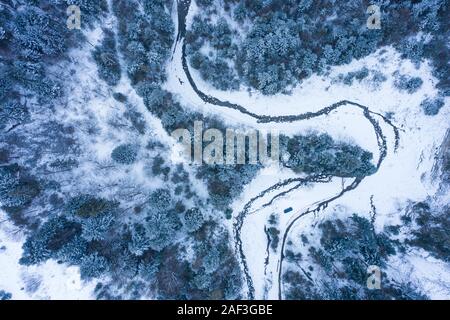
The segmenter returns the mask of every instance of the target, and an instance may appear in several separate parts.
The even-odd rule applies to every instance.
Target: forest
[[[318,225],[319,243],[311,243],[308,239],[308,235],[303,234],[296,239],[297,244],[305,248],[301,251],[308,252],[306,257],[289,249],[287,256],[291,266],[284,272],[283,281],[287,286],[286,299],[294,299],[357,300],[414,300],[428,299],[413,284],[399,279],[388,271],[387,264],[390,256],[394,255],[399,251],[405,250],[402,243],[392,237],[390,231],[376,232],[371,221],[356,214],[354,214],[344,219],[327,219]],[[380,290],[370,290],[366,285],[368,277],[367,268],[373,264],[381,269],[382,285]]]
[[[200,8],[199,13],[194,18],[187,35],[188,51],[192,68],[197,69],[204,80],[221,90],[237,90],[242,85],[258,91],[266,95],[289,92],[292,87],[313,74],[326,74],[330,67],[349,63],[353,60],[368,56],[383,46],[393,45],[406,58],[418,63],[428,59],[432,63],[434,74],[439,81],[437,85],[442,96],[450,95],[449,70],[449,52],[445,47],[449,34],[449,8],[448,1],[380,1],[382,29],[370,29],[365,26],[369,16],[366,11],[370,4],[378,4],[362,0],[340,2],[334,1],[292,0],[285,1],[273,0],[222,0],[223,7],[219,8],[215,1],[197,1]],[[402,83],[401,90],[409,90],[420,85],[420,79],[413,79],[415,82]],[[415,37],[417,33],[428,36]],[[216,74],[224,74],[219,78]]]
[[[243,299],[243,279],[230,232],[223,220],[233,218],[232,204],[261,170],[261,164],[192,166],[171,163],[169,147],[155,138],[140,145],[135,137],[150,135],[145,118],[118,88],[128,79],[150,115],[155,118],[167,134],[178,128],[193,130],[194,121],[203,121],[206,128],[215,128],[224,133],[228,127],[221,117],[192,111],[164,86],[167,79],[166,68],[175,40],[172,2],[168,0],[98,0],[8,0],[0,2],[0,205],[14,225],[23,229],[26,236],[19,264],[23,266],[42,265],[50,260],[69,266],[78,266],[82,281],[96,280],[95,297],[99,299]],[[350,1],[337,5],[336,1],[290,0],[221,0],[226,17],[209,18],[223,13],[212,0],[196,0],[203,13],[195,16],[186,37],[190,66],[198,71],[202,78],[220,90],[238,90],[244,86],[268,95],[288,93],[291,88],[313,74],[324,74],[331,67],[367,56],[382,46],[392,45],[407,58],[419,63],[429,58],[438,81],[439,97],[425,99],[420,106],[429,117],[438,114],[450,92],[448,52],[443,46],[449,31],[448,1],[434,1],[426,7],[419,1],[383,2],[390,5],[382,30],[366,30],[365,1]],[[320,245],[309,246],[307,259],[292,250],[288,255],[291,267],[283,275],[288,299],[416,299],[425,297],[408,283],[389,283],[381,292],[373,293],[363,289],[367,264],[386,265],[389,258],[409,246],[425,250],[435,257],[449,262],[450,246],[448,208],[438,211],[426,202],[413,204],[396,230],[412,232],[412,238],[400,244],[391,231],[375,232],[371,222],[355,214],[344,220],[325,221],[319,225]],[[106,161],[93,161],[81,144],[95,143],[103,128],[93,121],[78,129],[77,124],[48,117],[66,109],[71,99],[66,93],[74,70],[61,70],[78,58],[70,54],[81,48],[88,48],[98,76],[116,104],[127,109],[123,117],[133,132],[126,141],[114,142]],[[345,178],[362,178],[376,173],[372,153],[360,147],[317,132],[281,137],[281,166],[297,175],[322,175]],[[398,91],[414,94],[425,82],[420,78],[397,73],[394,84]],[[83,30],[71,30],[66,27],[67,5],[78,5],[83,13]],[[371,76],[383,83],[385,77],[366,68],[337,79],[347,85]],[[83,32],[100,24],[103,37],[94,45],[90,44]],[[147,184],[125,179],[141,168],[145,179],[155,183],[150,189]],[[272,225],[268,230],[274,249],[279,241],[279,231]],[[118,28],[99,23],[111,13]],[[317,287],[312,274],[305,269],[312,267],[322,278]],[[0,300],[11,299],[11,294],[0,288]],[[433,36],[421,38],[412,36],[419,32]],[[242,33],[245,24],[250,27],[247,33]],[[105,124],[119,130],[112,121]],[[88,99],[81,94],[80,105]],[[198,192],[201,183],[206,193]],[[235,129],[247,129],[240,124]]]

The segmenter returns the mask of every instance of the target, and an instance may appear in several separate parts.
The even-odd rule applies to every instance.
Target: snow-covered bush
[[[412,77],[405,75],[401,75],[397,74],[394,82],[394,86],[401,91],[405,91],[409,93],[410,94],[412,94],[419,90],[423,83],[423,80],[419,77]]]
[[[444,106],[444,101],[442,98],[430,99],[432,98],[428,98],[421,102],[421,107],[426,115],[431,116],[437,115],[442,107]]]

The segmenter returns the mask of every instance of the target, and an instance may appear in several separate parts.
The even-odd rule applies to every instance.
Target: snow
[[[48,261],[42,264],[34,266],[23,266],[19,264],[19,260],[22,255],[22,245],[25,240],[25,235],[19,228],[14,226],[8,221],[6,213],[0,210],[0,249],[0,276],[0,289],[12,294],[12,299],[19,300],[39,299],[66,300],[84,300],[93,299],[92,293],[96,285],[99,280],[86,282],[81,280],[78,267],[59,264],[55,261]]]
[[[445,98],[445,105],[435,117],[425,116],[419,105],[427,97],[437,96],[435,85],[437,80],[433,77],[428,63],[423,63],[418,67],[408,60],[402,60],[399,54],[391,47],[386,47],[367,57],[347,65],[331,68],[329,74],[322,76],[314,75],[293,89],[290,95],[265,96],[254,92],[248,93],[246,89],[235,92],[218,91],[202,80],[196,70],[189,68],[199,89],[212,96],[244,106],[248,110],[259,115],[289,115],[317,111],[338,101],[349,100],[366,106],[372,111],[382,114],[392,113],[392,121],[400,130],[400,146],[394,153],[394,134],[392,129],[379,118],[377,119],[388,141],[388,154],[378,172],[364,180],[357,189],[346,194],[333,204],[370,218],[371,212],[370,197],[377,210],[375,225],[380,231],[385,225],[399,223],[399,211],[411,201],[422,201],[435,194],[440,182],[432,178],[432,170],[438,150],[449,126],[449,98]],[[379,156],[376,138],[370,123],[362,116],[361,111],[350,108],[343,108],[333,111],[330,115],[288,124],[284,123],[259,124],[252,118],[232,109],[222,108],[204,103],[191,88],[181,66],[181,46],[178,45],[168,69],[169,78],[165,88],[177,95],[179,100],[192,109],[210,115],[220,115],[225,123],[232,125],[241,124],[263,130],[275,129],[289,135],[313,131],[330,134],[334,139],[354,143],[374,153],[374,160]],[[267,242],[264,227],[270,214],[276,212],[280,218],[280,228],[282,236],[290,215],[282,214],[283,208],[292,207],[296,213],[310,207],[319,200],[328,198],[341,190],[338,180],[329,184],[299,189],[275,201],[271,207],[261,210],[254,208],[255,212],[246,219],[242,232],[245,253],[256,292],[256,298],[277,299],[277,289],[273,285],[267,296],[265,291],[264,261]],[[235,214],[241,211],[247,201],[284,177],[293,175],[276,169],[269,174],[261,174],[245,188],[240,198],[235,201],[233,208]],[[356,81],[350,86],[333,82],[339,75],[358,70],[362,68],[382,72],[388,80],[375,88],[368,80]],[[424,82],[421,88],[413,94],[398,91],[393,85],[395,71],[412,76],[419,76]],[[424,281],[435,278],[427,268],[428,262],[413,264],[420,258],[412,257],[413,274]],[[268,282],[276,283],[276,262],[270,261],[268,269],[272,274]],[[317,218],[308,216],[297,221],[297,226],[311,227],[310,220]],[[440,197],[444,205],[449,191]],[[445,297],[450,296],[448,289]],[[179,78],[185,83],[180,84]]]
[[[395,261],[391,261],[391,268],[397,271],[399,277],[403,278],[406,282],[410,281],[419,285],[427,296],[434,300],[449,300],[450,282],[450,268],[449,264],[430,256],[421,250],[414,250],[408,253],[408,255]]]
[[[279,256],[281,244],[281,239],[286,228],[295,217],[322,201],[326,200],[340,193],[343,187],[348,185],[349,179],[334,178],[330,183],[316,183],[307,185],[289,193],[283,198],[276,202],[271,206],[257,211],[247,217],[242,230],[242,238],[247,259],[254,283],[257,299],[278,299],[278,293],[277,280],[279,264]],[[277,229],[281,231],[280,236],[280,241],[276,252],[271,252],[267,272],[270,276],[272,285],[266,288],[264,273],[264,262],[267,242],[263,227],[269,223],[267,221],[269,216],[274,213],[278,219]],[[288,213],[282,212],[288,207],[292,207],[294,212]],[[257,179],[252,183],[262,183],[263,177]],[[243,197],[248,199],[247,194],[250,190],[246,189]],[[272,196],[266,196],[265,201],[270,200]],[[308,219],[301,219],[301,225]],[[241,203],[239,202],[235,205],[238,209]],[[284,189],[294,186],[290,185]],[[264,291],[268,288],[268,292]]]
[[[86,34],[90,43],[81,48],[72,50],[70,63],[63,63],[53,66],[51,71],[67,77],[66,90],[69,97],[66,104],[55,110],[45,110],[40,113],[33,113],[33,122],[37,125],[50,120],[75,128],[74,135],[81,152],[77,158],[81,165],[71,171],[54,177],[61,183],[63,194],[65,198],[81,193],[90,193],[110,199],[127,197],[128,202],[122,203],[125,212],[135,205],[146,201],[150,192],[161,187],[171,187],[170,183],[164,181],[151,173],[151,161],[157,155],[162,156],[168,165],[186,162],[184,158],[176,156],[179,148],[174,139],[170,137],[162,127],[160,120],[150,114],[141,99],[132,87],[128,78],[124,77],[116,87],[110,87],[98,77],[96,65],[91,56],[92,44],[98,44],[103,36],[99,26]],[[0,213],[0,247],[5,246],[5,250],[0,250],[0,289],[12,293],[14,299],[96,299],[92,293],[97,281],[86,283],[81,281],[78,267],[59,264],[55,260],[50,260],[40,265],[27,267],[18,264],[26,236],[21,229],[10,225],[5,212]],[[138,162],[130,166],[122,166],[114,163],[111,159],[111,153],[114,148],[123,143],[132,143],[140,146]],[[142,135],[137,133],[123,114],[130,109],[140,113],[145,124],[146,133]],[[192,191],[199,195],[200,200],[207,197],[206,186],[192,176],[193,168],[185,166],[186,171],[190,174]],[[146,147],[150,141],[158,141],[164,145],[163,149],[156,151],[149,151]],[[112,96],[114,92],[119,92],[127,96],[127,104],[118,103]],[[69,76],[71,68],[75,72]]]
[[[306,233],[312,233],[316,224],[328,217],[331,211],[344,215],[355,212],[368,218],[372,214],[370,202],[371,196],[377,212],[375,224],[379,232],[386,225],[399,223],[399,211],[411,201],[421,201],[434,196],[440,184],[431,175],[438,150],[449,127],[449,98],[445,98],[445,105],[437,115],[432,117],[424,115],[420,105],[424,98],[437,96],[436,79],[432,76],[430,64],[422,63],[418,69],[411,61],[403,60],[393,48],[386,47],[367,57],[343,66],[333,67],[326,76],[314,75],[293,89],[290,95],[265,96],[253,91],[249,94],[246,88],[236,92],[219,91],[203,81],[196,70],[191,68],[192,75],[200,90],[220,99],[238,103],[256,114],[273,116],[288,115],[317,111],[341,100],[349,100],[368,106],[370,110],[382,114],[393,112],[392,122],[401,129],[399,149],[394,153],[394,135],[392,129],[377,117],[388,141],[388,154],[378,172],[364,180],[357,188],[340,198],[327,210],[300,218],[290,234],[293,238],[301,230]],[[75,126],[85,159],[71,178],[82,183],[79,188],[83,190],[97,190],[102,185],[105,195],[112,196],[118,192],[117,188],[106,188],[118,183],[131,185],[137,189],[151,190],[164,185],[163,181],[151,178],[145,173],[148,160],[155,155],[143,149],[149,141],[162,141],[170,154],[164,154],[171,163],[187,162],[179,155],[179,147],[164,130],[159,120],[149,113],[127,78],[123,77],[118,86],[110,88],[98,79],[96,67],[89,50],[85,47],[72,53],[75,72],[68,87],[70,98],[66,107],[58,109],[54,117],[63,123]],[[379,155],[377,141],[371,125],[363,116],[361,110],[349,106],[335,110],[328,115],[301,122],[260,124],[254,119],[237,111],[204,103],[191,88],[181,66],[181,46],[179,42],[167,68],[168,80],[164,88],[174,93],[184,106],[208,115],[220,116],[230,127],[239,124],[263,130],[276,130],[284,134],[304,134],[312,131],[329,134],[336,140],[354,143],[372,152],[376,160]],[[279,252],[271,252],[267,269],[268,277],[264,277],[264,262],[267,242],[264,227],[270,214],[277,213],[281,238],[290,221],[322,200],[330,198],[340,192],[352,180],[335,178],[329,184],[318,183],[302,187],[275,201],[271,206],[261,209],[262,205],[273,197],[274,192],[255,203],[244,223],[242,234],[243,246],[256,291],[256,298],[276,299]],[[78,268],[58,264],[53,260],[37,266],[26,267],[19,265],[25,234],[9,223],[4,212],[0,212],[0,246],[0,269],[0,290],[11,292],[14,299],[91,299],[95,282],[84,283],[80,280]],[[429,296],[436,299],[450,297],[450,266],[417,250],[391,260],[391,267],[399,276],[406,275],[421,285]],[[250,199],[277,182],[293,176],[290,170],[274,167],[262,171],[243,191],[242,195],[232,203],[234,214],[238,214]],[[128,168],[117,167],[99,174],[98,166],[113,166],[109,156],[115,146],[130,142],[140,144],[143,150],[136,164]],[[388,80],[375,89],[366,79],[351,86],[332,82],[339,75],[363,68],[382,72]],[[412,76],[420,76],[424,82],[421,88],[413,94],[398,91],[393,85],[395,71]],[[133,133],[123,114],[130,106],[143,115],[147,131],[144,135]],[[92,46],[101,41],[102,32],[99,26],[86,35]],[[207,193],[203,182],[191,178],[191,183],[198,194],[205,198]],[[112,92],[120,92],[128,97],[128,104],[120,104],[112,98]],[[435,200],[447,205],[449,197],[448,190]],[[194,4],[187,19],[189,25],[196,10]],[[288,206],[295,210],[287,214],[282,213]],[[36,290],[30,283],[40,283]],[[68,194],[77,190],[66,188]],[[194,168],[186,167],[192,174]],[[231,221],[227,227],[232,232]],[[96,135],[88,134],[93,129]],[[289,189],[292,185],[276,192]]]

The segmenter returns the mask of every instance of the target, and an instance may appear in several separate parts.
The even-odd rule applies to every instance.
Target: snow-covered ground
[[[132,87],[128,78],[124,75],[119,83],[114,89],[98,78],[96,65],[92,58],[91,46],[99,43],[104,35],[100,27],[86,33],[89,43],[79,49],[74,49],[71,53],[71,62],[55,65],[50,72],[68,74],[72,68],[75,72],[67,79],[66,88],[69,97],[65,106],[54,111],[32,113],[33,125],[38,125],[51,119],[63,125],[75,128],[76,140],[82,150],[79,159],[80,165],[69,173],[60,177],[62,189],[66,196],[74,195],[80,192],[91,193],[108,198],[114,198],[126,192],[135,194],[135,198],[130,198],[128,202],[123,204],[126,211],[147,196],[149,191],[166,186],[167,182],[153,176],[148,166],[155,155],[146,149],[147,144],[152,141],[162,143],[165,147],[160,154],[169,163],[176,164],[187,160],[179,156],[181,149],[162,127],[160,120],[150,114],[144,104],[142,99]],[[80,280],[79,268],[58,263],[54,260],[35,266],[26,267],[19,264],[26,235],[17,227],[12,226],[3,210],[0,215],[0,249],[0,268],[0,289],[12,293],[13,299],[94,299],[93,290],[98,281],[86,282]],[[131,143],[141,146],[138,161],[131,166],[119,166],[111,161],[111,152],[117,145]],[[123,114],[130,109],[140,113],[145,124],[146,134],[138,134]],[[191,188],[200,198],[207,196],[206,186],[192,177]],[[117,102],[113,97],[113,92],[119,92],[127,97],[127,104]],[[185,166],[186,171],[191,172],[192,168]],[[77,181],[76,186],[70,181]],[[66,178],[70,183],[64,183]]]
[[[190,68],[192,76],[200,91],[223,100],[239,104],[254,114],[271,116],[290,115],[317,111],[338,101],[347,100],[365,105],[372,111],[385,115],[389,114],[394,125],[400,129],[400,142],[398,150],[394,152],[394,133],[390,127],[378,119],[388,143],[387,156],[378,172],[364,180],[358,188],[346,194],[332,205],[345,206],[348,210],[370,218],[371,210],[370,197],[377,211],[375,225],[380,231],[385,225],[399,223],[399,212],[410,201],[421,201],[433,196],[440,182],[432,178],[432,170],[438,150],[449,127],[449,98],[445,98],[445,105],[436,116],[425,116],[419,104],[426,98],[438,95],[435,86],[437,81],[432,75],[430,66],[424,62],[418,68],[408,60],[402,60],[397,52],[391,47],[386,47],[367,57],[347,65],[332,68],[326,76],[314,75],[292,90],[291,96],[280,94],[268,97],[254,92],[250,93],[244,88],[237,92],[226,92],[217,90],[203,81],[196,70]],[[165,88],[177,95],[181,102],[195,110],[206,114],[219,115],[230,125],[242,124],[264,130],[277,130],[285,135],[313,131],[327,133],[337,140],[354,143],[374,153],[374,160],[379,157],[376,137],[370,124],[362,115],[361,111],[354,108],[340,108],[327,115],[299,122],[259,124],[256,120],[233,109],[220,107],[203,102],[192,89],[183,71],[181,63],[181,45],[178,44],[168,69],[169,78]],[[282,236],[289,220],[289,216],[299,214],[319,200],[326,199],[342,190],[339,180],[329,184],[299,189],[275,201],[272,206],[259,211],[254,208],[255,212],[246,219],[242,232],[245,253],[254,284],[257,298],[277,298],[276,277],[276,263],[269,264],[268,271],[272,273],[272,290],[265,296],[264,262],[267,242],[264,228],[271,213],[276,213],[280,218],[279,226]],[[450,282],[447,276],[441,285],[432,279],[436,278],[428,266],[431,258],[412,254],[408,266],[423,285],[430,297],[437,298],[450,294],[435,285],[448,286]],[[239,213],[247,202],[262,191],[289,175],[286,170],[272,171],[268,174],[262,174],[252,181],[233,205],[234,212]],[[368,68],[371,74],[375,71],[383,73],[387,80],[378,87],[373,86],[370,76],[366,79],[349,86],[333,81],[341,74],[359,70],[364,67]],[[420,77],[423,81],[421,88],[413,94],[401,92],[393,86],[395,71],[408,75]],[[448,203],[449,196],[449,191],[437,200],[444,204]],[[281,210],[293,206],[294,212],[284,215]],[[307,228],[310,224],[302,224],[303,217],[297,224]],[[316,218],[323,218],[320,213]],[[416,264],[412,262],[421,260]]]
[[[92,293],[96,285],[99,280],[87,282],[81,281],[78,267],[59,264],[55,260],[50,260],[43,264],[32,266],[23,266],[18,263],[22,255],[22,245],[26,238],[22,230],[12,224],[8,221],[6,213],[0,210],[0,289],[12,294],[12,299],[21,300],[35,299],[72,300],[86,300],[95,298]]]
[[[385,225],[399,223],[399,212],[410,201],[420,201],[434,196],[439,183],[430,176],[438,151],[450,123],[450,99],[446,97],[445,104],[437,116],[425,116],[419,105],[422,101],[437,94],[430,67],[424,62],[418,69],[409,61],[401,59],[399,54],[392,48],[385,48],[365,58],[344,66],[332,68],[327,76],[314,75],[292,90],[292,95],[279,94],[269,97],[243,89],[237,92],[220,92],[203,81],[195,70],[190,70],[200,90],[220,99],[238,103],[254,113],[261,115],[292,115],[319,110],[341,100],[349,100],[360,103],[381,114],[392,113],[392,122],[401,129],[399,149],[394,153],[394,134],[391,127],[378,119],[388,142],[387,156],[378,172],[367,178],[354,190],[333,202],[333,207],[345,208],[345,212],[355,212],[369,218],[371,214],[371,196],[377,211],[375,225],[380,231]],[[100,163],[107,163],[113,147],[131,141],[143,145],[153,139],[161,141],[173,150],[177,150],[173,140],[165,133],[158,119],[151,116],[125,77],[113,91],[124,93],[132,105],[142,114],[149,129],[145,135],[130,136],[129,129],[120,130],[111,125],[125,110],[125,106],[118,103],[112,98],[112,90],[106,86],[100,88],[95,65],[88,50],[74,52],[76,72],[71,89],[71,99],[67,107],[54,116],[68,124],[78,124],[87,119],[95,124],[99,131],[91,140],[81,140],[90,158]],[[175,94],[183,105],[206,114],[218,116],[231,126],[241,124],[264,130],[275,130],[288,135],[313,131],[330,134],[334,139],[354,143],[374,153],[375,160],[379,155],[377,140],[372,127],[360,110],[352,107],[338,109],[327,115],[300,122],[259,124],[256,120],[237,111],[205,103],[198,97],[190,86],[181,65],[181,46],[179,43],[167,68],[168,80],[164,87]],[[80,282],[78,268],[57,264],[54,260],[37,266],[27,267],[18,265],[25,235],[9,223],[4,212],[0,213],[0,290],[11,292],[14,299],[89,299],[96,282]],[[270,199],[269,195],[254,204],[243,226],[243,245],[256,291],[256,298],[276,299],[279,253],[270,256],[266,277],[264,263],[267,241],[264,228],[271,213],[279,216],[278,228],[283,236],[286,227],[293,218],[318,202],[336,195],[351,179],[336,179],[326,184],[316,184],[300,188],[277,200],[272,205],[260,210],[260,206]],[[417,251],[391,262],[392,268],[398,270],[399,276],[406,274],[419,283],[431,298],[450,298],[450,266]],[[241,195],[233,204],[233,210],[236,215],[250,199],[277,182],[294,175],[288,169],[273,168],[262,172],[246,187]],[[92,176],[92,166],[86,162],[77,174],[87,182],[110,183],[99,179],[134,181],[150,188],[156,188],[161,181],[146,179],[144,154],[139,162],[128,171],[114,171],[115,176],[102,177]],[[363,67],[381,72],[388,79],[375,89],[368,80],[356,81],[350,86],[332,82],[340,74],[358,70]],[[414,95],[398,91],[393,85],[395,71],[413,76],[420,76],[425,83]],[[328,210],[315,214],[308,215],[298,220],[291,233],[294,237],[300,229],[306,232],[327,216]],[[88,38],[95,45],[101,38],[101,30],[97,27]],[[448,192],[435,200],[447,205],[450,196]],[[200,183],[193,181],[199,194],[207,195],[205,189]],[[293,207],[292,213],[283,214],[283,209]],[[179,161],[175,151],[172,161]]]

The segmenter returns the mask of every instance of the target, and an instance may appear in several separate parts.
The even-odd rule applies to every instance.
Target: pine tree
[[[23,176],[18,165],[9,165],[7,166],[0,166],[0,204],[4,207],[10,208],[15,207],[22,207],[29,204],[40,192],[40,187],[37,181],[36,181],[30,177]]]
[[[199,208],[195,207],[190,209],[185,212],[184,219],[184,224],[186,228],[189,232],[194,232],[200,229],[204,223],[204,218],[202,213]]]
[[[93,278],[96,278],[104,274],[109,271],[110,267],[108,262],[105,257],[101,256],[97,253],[93,253],[83,258],[80,267],[81,279],[85,280],[89,280]]]
[[[88,241],[98,240],[102,240],[106,239],[107,232],[110,230],[113,225],[114,217],[111,213],[106,213],[92,217],[89,217],[82,220],[81,225],[82,223],[82,237]]]
[[[142,256],[146,250],[147,251],[151,247],[151,243],[149,238],[143,225],[139,224],[135,224],[132,229],[131,240],[132,241],[128,244],[128,248],[131,253],[137,256]]]
[[[129,144],[124,144],[117,147],[113,150],[111,154],[111,158],[115,161],[120,164],[128,165],[132,164],[136,161],[137,157],[137,146]]]

